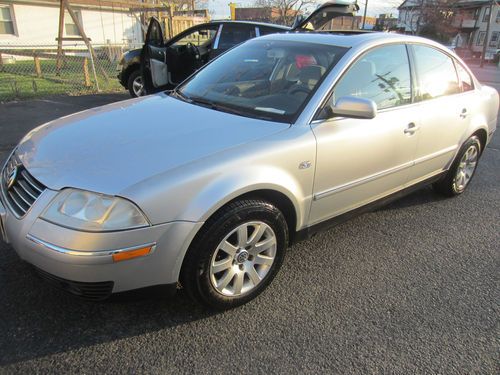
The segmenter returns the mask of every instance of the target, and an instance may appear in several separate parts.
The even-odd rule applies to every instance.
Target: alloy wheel
[[[462,192],[466,187],[470,181],[475,170],[476,169],[479,153],[476,145],[471,145],[467,150],[462,157],[458,166],[456,174],[454,180],[454,186],[457,192]]]
[[[139,97],[144,95],[144,86],[143,81],[141,76],[139,74],[134,80],[132,84],[132,88],[136,96]]]
[[[221,294],[225,296],[232,297],[240,296],[248,293],[256,288],[264,279],[269,272],[275,260],[277,248],[277,241],[275,233],[269,225],[261,221],[252,221],[240,225],[229,233],[219,244],[211,259],[210,268],[210,278],[212,286]]]

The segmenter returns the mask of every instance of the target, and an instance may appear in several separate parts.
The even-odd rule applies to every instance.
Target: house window
[[[69,13],[69,12],[65,11],[64,21],[65,23],[65,31],[67,36],[81,36],[75,23]],[[78,20],[80,25],[82,25],[81,11],[73,11],[73,12]]]
[[[483,45],[486,33],[487,32],[480,32],[478,35],[477,41],[476,44],[477,46],[481,46]]]
[[[500,8],[497,12],[496,19],[496,23],[500,24]]]
[[[489,47],[497,47],[498,40],[500,39],[500,32],[496,31],[494,32],[493,32],[490,40]]]
[[[480,15],[481,8],[477,8],[476,10],[475,8],[474,15],[473,19],[475,20],[479,19],[479,15]]]
[[[15,35],[15,31],[13,17],[13,13],[11,7],[9,6],[0,5],[0,34],[6,34]]]
[[[490,7],[486,7],[488,8],[485,8],[485,10],[483,18],[483,22],[488,22],[490,13]]]

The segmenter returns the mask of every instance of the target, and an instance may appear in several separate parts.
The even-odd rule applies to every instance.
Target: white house
[[[59,17],[59,0],[0,0],[0,45],[50,45],[57,44]],[[115,45],[140,45],[144,41],[138,12],[131,12],[129,8],[109,7],[110,1],[107,7],[100,5],[101,1],[86,1],[70,0],[71,5],[84,29],[85,33],[94,45],[110,44]],[[64,21],[64,37],[76,38],[80,36],[77,27],[66,10]]]
[[[399,13],[397,27],[401,30],[408,34],[417,34],[420,20],[421,10],[421,5],[426,0],[406,0],[398,7]]]

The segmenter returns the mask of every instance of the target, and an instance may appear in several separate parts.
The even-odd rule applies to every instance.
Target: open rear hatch
[[[331,20],[338,17],[348,16],[349,17],[354,17],[356,12],[360,10],[357,0],[334,0],[325,2],[321,5],[305,19],[298,18],[292,27],[292,30],[299,31],[303,30],[312,31],[323,31],[330,30],[328,27]]]

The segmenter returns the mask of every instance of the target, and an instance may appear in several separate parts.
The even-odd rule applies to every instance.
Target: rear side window
[[[263,26],[259,26],[260,36],[268,35],[269,34],[273,34],[277,33],[284,32],[283,30],[270,27]]]
[[[365,54],[352,66],[335,87],[334,92],[334,102],[342,97],[351,96],[373,100],[377,105],[378,109],[385,109],[411,103],[411,80],[410,69],[407,51],[405,45],[391,45],[377,48]]]
[[[456,66],[461,85],[461,88],[462,92],[470,91],[474,89],[473,81],[471,76],[470,75],[467,71],[460,63],[456,62]]]
[[[420,100],[427,100],[447,95],[455,94],[460,92],[460,87],[456,70],[452,58],[434,48],[420,45],[412,45],[416,62],[416,70],[418,81],[417,93]]]
[[[219,45],[219,49],[225,50],[234,47],[234,46],[243,42],[256,36],[255,30],[255,26],[251,25],[225,24],[224,23],[222,30]]]

